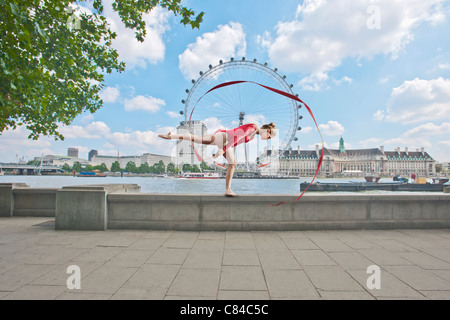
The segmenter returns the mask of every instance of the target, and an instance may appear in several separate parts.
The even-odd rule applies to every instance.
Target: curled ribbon
[[[315,174],[313,178],[309,184],[301,194],[298,198],[296,198],[293,202],[300,200],[312,184],[316,178],[319,172],[320,168],[322,164],[324,151],[324,143],[319,127],[313,114],[309,106],[296,96],[286,92],[270,87],[251,81],[244,81],[241,80],[237,81],[233,81],[227,82],[217,85],[209,90],[200,97],[192,109],[189,119],[188,132],[190,136],[191,122],[192,116],[196,106],[205,95],[217,89],[233,85],[244,83],[252,83],[260,86],[275,93],[279,94],[303,104],[311,116],[315,124],[322,142],[322,151],[320,156]],[[202,162],[203,160],[196,150],[193,143],[192,145],[193,149],[199,161]],[[288,201],[284,201],[276,204],[270,204],[271,207],[278,206],[283,204],[288,203]]]

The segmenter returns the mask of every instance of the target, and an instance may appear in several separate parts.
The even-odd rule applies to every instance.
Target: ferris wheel
[[[245,164],[244,168],[248,170],[255,168],[260,159],[265,159],[267,163],[283,154],[290,146],[292,141],[298,141],[296,135],[301,129],[299,122],[303,117],[298,113],[301,106],[297,101],[270,91],[264,88],[264,85],[299,97],[292,92],[293,85],[287,83],[286,76],[279,74],[277,68],[271,69],[267,63],[261,64],[255,59],[249,61],[244,58],[238,60],[233,58],[225,62],[220,60],[218,65],[214,66],[210,65],[206,71],[199,71],[199,79],[193,79],[191,89],[186,89],[187,97],[183,102],[184,109],[179,112],[185,116],[185,123],[194,120],[198,123],[204,123],[209,134],[214,133],[218,129],[231,129],[246,123],[255,123],[260,127],[265,124],[273,122],[276,126],[277,136],[273,139],[266,141],[257,140],[256,146],[250,147],[246,144],[237,146],[235,151],[238,164]],[[206,94],[211,88],[229,81],[245,81],[242,84],[224,87]]]

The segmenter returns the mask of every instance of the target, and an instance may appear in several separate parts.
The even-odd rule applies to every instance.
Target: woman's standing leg
[[[236,163],[233,149],[231,149],[226,151],[226,159],[228,163],[228,166],[226,174],[226,190],[225,195],[230,196],[236,196],[236,195],[231,189],[231,182],[233,178],[234,172],[236,167]]]
[[[230,196],[237,196],[231,189],[231,183],[236,166],[236,163],[234,155],[234,149],[228,149],[224,155],[228,163],[228,166],[226,174],[226,190],[225,195]],[[223,150],[224,146],[228,143],[228,135],[224,132],[220,132],[213,135],[214,141],[213,143],[218,147],[218,150]]]

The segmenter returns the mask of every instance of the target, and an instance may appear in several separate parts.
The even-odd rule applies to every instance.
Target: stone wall
[[[0,217],[23,216],[36,216],[55,217],[55,228],[66,230],[146,229],[175,230],[210,230],[214,231],[283,230],[364,229],[437,228],[450,228],[450,193],[410,194],[329,194],[307,193],[299,202],[292,202],[297,195],[243,195],[233,198],[229,198],[222,195],[146,194],[140,193],[140,186],[133,184],[115,184],[70,186],[59,189],[31,188],[24,184],[0,184]],[[288,203],[278,206],[270,206],[286,200]]]

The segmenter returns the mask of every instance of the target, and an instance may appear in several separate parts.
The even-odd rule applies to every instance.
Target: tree
[[[200,168],[195,164],[192,166],[192,172],[201,172]]]
[[[102,165],[97,165],[93,167],[93,170],[98,170],[103,173],[103,172],[107,172],[108,170],[108,169],[105,163],[100,164]]]
[[[88,172],[92,172],[93,170],[93,166],[88,164],[88,165],[85,166],[85,171]]]
[[[41,162],[40,160],[31,160],[27,162],[27,165],[30,165],[39,166]]]
[[[114,161],[116,162],[112,163],[111,168],[111,172],[120,172],[124,171],[120,168],[120,163],[118,161]]]
[[[150,168],[147,162],[146,162],[142,164],[141,164],[139,168],[139,173],[144,173],[142,174],[150,173]]]
[[[66,172],[70,172],[71,170],[70,166],[66,163],[62,166],[62,170]]]
[[[192,172],[193,169],[191,165],[187,163],[185,163],[184,165],[183,163],[182,170],[184,172]]]
[[[165,168],[164,162],[161,159],[159,162],[154,164],[151,168],[151,172],[154,173],[160,174],[165,172],[166,169]]]
[[[138,169],[135,163],[136,162],[129,161],[126,165],[125,170],[132,173],[138,173]]]
[[[170,163],[168,164],[166,169],[169,174],[169,172],[171,173],[175,173],[175,165],[172,163]]]
[[[95,112],[104,104],[98,95],[104,84],[104,75],[125,70],[125,63],[119,61],[117,52],[112,46],[112,41],[117,35],[112,31],[104,14],[103,0],[74,1],[70,0],[0,0],[0,133],[24,125],[31,131],[29,138],[37,139],[42,135],[54,136],[56,140],[65,138],[58,130],[58,126],[71,124],[75,117],[84,112]],[[195,17],[195,12],[181,5],[181,0],[115,0],[112,4],[113,10],[117,12],[126,27],[135,30],[135,38],[142,43],[146,35],[146,23],[143,16],[157,6],[163,7],[181,17],[182,24],[198,28],[203,19],[203,11]],[[90,10],[78,10],[82,2]]]
[[[202,161],[200,165],[201,170],[211,170],[211,168],[209,167],[205,161]]]
[[[80,163],[81,162],[75,162],[73,165],[72,170],[77,171],[75,172],[80,172],[82,171],[82,167]]]

